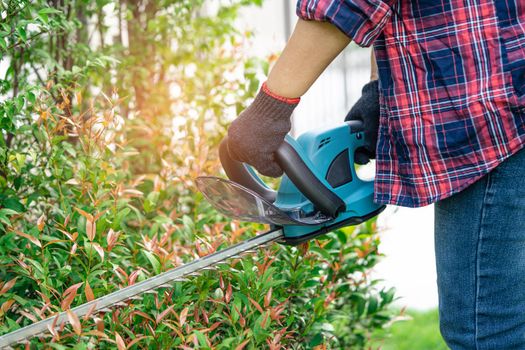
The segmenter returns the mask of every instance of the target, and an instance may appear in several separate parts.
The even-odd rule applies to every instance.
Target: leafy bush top
[[[258,88],[257,74],[267,71],[266,63],[247,57],[242,48],[246,35],[232,26],[239,7],[256,1],[230,1],[212,17],[202,15],[202,1],[177,0],[125,2],[104,0],[95,2],[67,0],[35,1],[0,1],[0,50],[9,67],[0,84],[0,290],[0,335],[142,280],[248,237],[265,227],[231,221],[214,211],[197,191],[192,180],[198,175],[220,173],[215,150],[227,123]],[[373,221],[359,227],[340,230],[312,243],[296,248],[275,245],[184,282],[179,282],[112,311],[80,319],[70,312],[70,323],[31,341],[37,347],[61,349],[66,348],[244,349],[363,348],[372,329],[384,326],[391,318],[385,308],[393,299],[393,290],[378,290],[367,272],[378,260],[378,240]],[[107,24],[116,20],[118,30]]]

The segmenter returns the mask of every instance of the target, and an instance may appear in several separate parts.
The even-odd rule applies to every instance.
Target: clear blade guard
[[[263,198],[255,192],[232,181],[216,177],[208,176],[203,176],[196,179],[197,186],[208,201],[214,208],[226,216],[232,218],[242,221],[276,225],[280,226],[287,225],[292,225],[311,226],[320,225],[333,219],[319,213],[306,216],[301,214],[299,207],[297,210],[283,211]]]

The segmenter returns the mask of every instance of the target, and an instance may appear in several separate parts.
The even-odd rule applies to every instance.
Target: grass
[[[384,350],[447,350],[448,348],[443,340],[439,331],[438,311],[436,310],[422,311],[409,310],[404,313],[410,317],[408,320],[399,321],[393,324],[389,336],[382,331],[375,333],[373,337],[375,340],[372,348]]]

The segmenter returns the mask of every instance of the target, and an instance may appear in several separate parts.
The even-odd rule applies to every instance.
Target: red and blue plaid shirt
[[[379,72],[381,103],[381,113],[376,164],[375,201],[413,207],[426,205],[457,193],[477,180],[525,145],[525,0],[298,0],[297,13],[302,19],[331,22],[361,46],[374,45]]]

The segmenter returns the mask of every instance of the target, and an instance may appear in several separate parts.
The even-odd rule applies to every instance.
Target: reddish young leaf
[[[3,287],[1,284],[0,295],[1,295],[7,292],[15,285],[17,278],[18,277],[16,277],[3,284]]]
[[[107,250],[110,251],[112,250],[114,246],[118,239],[119,233],[114,231],[113,229],[110,229],[106,237],[107,246]]]
[[[250,339],[247,339],[236,347],[235,350],[240,350],[244,349],[246,345],[250,342]]]
[[[70,214],[68,214],[65,219],[64,222],[64,227],[68,227],[67,226],[70,220]]]
[[[99,332],[104,332],[105,327],[103,319],[102,319],[98,317],[94,317],[93,320],[95,323],[96,327]]]
[[[82,330],[81,327],[80,320],[79,322],[78,316],[69,309],[66,312],[69,322],[72,326],[73,330],[74,330],[75,334],[80,335]]]
[[[214,330],[219,327],[222,323],[223,322],[218,321],[216,322],[211,326],[208,328],[208,332],[210,332]]]
[[[204,307],[203,309],[202,307],[201,311],[203,318],[205,324],[207,325],[209,322],[209,317]]]
[[[130,348],[137,343],[142,340],[149,337],[146,336],[140,336],[134,339],[129,343],[128,342],[127,348]]]
[[[239,324],[240,324],[242,328],[244,328],[246,324],[246,320],[243,315],[235,305],[234,304],[234,308],[239,316]]]
[[[40,232],[42,231],[45,225],[46,218],[45,214],[43,214],[38,218],[37,223],[37,227]]]
[[[94,248],[101,258],[102,261],[104,261],[104,251],[102,247],[97,243],[92,243],[92,247]]]
[[[115,332],[115,338],[118,350],[126,350],[126,348],[127,348],[125,343],[121,336],[120,336],[118,332]]]
[[[101,338],[108,338],[108,336],[104,333],[97,330],[90,330],[92,331],[84,332],[84,335],[90,335],[95,336]]]
[[[172,305],[166,309],[156,317],[156,323],[159,324],[166,315],[172,311],[175,305]]]
[[[18,311],[19,313],[27,318],[33,322],[37,322],[38,321],[37,317],[36,317],[33,315],[27,312],[23,311]]]
[[[96,231],[96,222],[89,219],[86,219],[86,234],[89,240],[89,241],[93,241],[94,237],[95,239]]]
[[[270,287],[270,288],[266,294],[264,298],[264,306],[266,309],[270,305],[272,293],[272,287]]]
[[[108,212],[108,209],[104,209],[106,210],[103,210],[97,214],[93,217],[93,221],[95,222],[103,215],[107,212]]]
[[[86,218],[86,220],[93,221],[93,216],[90,214],[86,212],[81,209],[77,208],[75,208],[76,211]]]
[[[32,243],[34,244],[40,248],[42,248],[42,245],[40,241],[35,237],[17,230],[15,230],[15,233],[19,236],[23,237],[27,239]]]
[[[66,289],[62,295],[63,296],[65,296],[71,293],[75,293],[75,296],[77,291],[80,288],[83,283],[84,282],[80,282],[80,283],[75,284]]]
[[[224,297],[225,302],[228,303],[230,302],[232,294],[232,287],[231,283],[229,283],[226,290]]]
[[[185,324],[189,309],[186,307],[181,311],[179,319],[180,327],[181,327]]]
[[[260,326],[264,329],[266,326],[266,322],[267,322],[269,317],[269,313],[267,312],[265,312],[265,315],[263,319],[260,324]]]
[[[260,313],[263,313],[264,311],[260,305],[259,303],[258,303],[250,297],[247,298],[250,300],[250,301],[257,309]]]
[[[11,307],[14,304],[15,300],[13,299],[9,299],[0,306],[0,316],[3,316]]]
[[[70,251],[70,255],[74,255],[75,254],[78,247],[77,243],[74,243]]]
[[[61,304],[61,308],[64,310],[69,309],[70,306],[77,294],[77,291],[79,287],[84,283],[82,282],[74,285],[68,288],[63,294],[64,299],[62,300]]]
[[[97,306],[95,302],[94,304],[92,304],[86,313],[83,317],[83,320],[87,321],[91,316],[95,310],[96,306]]]
[[[95,299],[93,291],[89,284],[90,283],[86,280],[85,290],[85,294],[87,301],[91,301]]]

